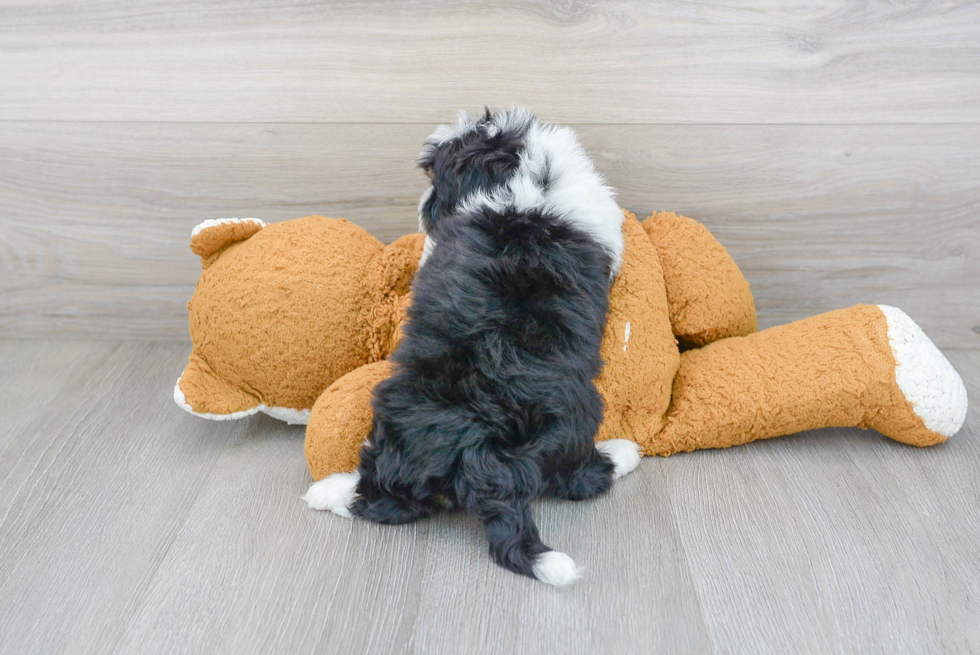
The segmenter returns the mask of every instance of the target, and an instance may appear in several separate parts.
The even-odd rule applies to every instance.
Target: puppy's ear
[[[431,179],[432,175],[432,170],[434,163],[437,147],[437,145],[430,140],[425,143],[417,158],[416,163],[419,168],[422,168]]]
[[[432,179],[433,175],[433,169],[436,157],[441,144],[440,135],[440,130],[446,126],[442,126],[427,138],[422,147],[416,160],[417,166],[423,169],[428,176]]]
[[[456,140],[474,128],[476,124],[466,110],[460,110],[457,114],[457,122],[453,125],[441,125],[427,138],[417,159],[417,164],[424,169],[432,165],[439,149],[448,142]]]

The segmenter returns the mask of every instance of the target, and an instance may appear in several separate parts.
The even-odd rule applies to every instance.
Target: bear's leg
[[[669,212],[655,212],[642,222],[642,227],[657,250],[663,273],[673,332],[683,349],[700,347],[723,338],[746,335],[757,331],[756,311],[749,284],[726,250],[703,225],[692,219]]]
[[[822,427],[870,427],[895,440],[920,447],[940,443],[958,431],[965,419],[967,403],[965,387],[952,366],[912,320],[899,310],[886,306],[860,305],[772,328],[745,337],[725,339],[684,353],[673,387],[672,402],[665,429],[651,441],[650,455],[730,446]]]
[[[360,448],[370,434],[373,418],[371,402],[375,385],[391,375],[391,363],[385,360],[363,366],[343,376],[327,388],[316,401],[310,415],[306,430],[305,449],[309,469],[314,480],[320,480],[334,473],[348,473],[356,470],[360,462]]]

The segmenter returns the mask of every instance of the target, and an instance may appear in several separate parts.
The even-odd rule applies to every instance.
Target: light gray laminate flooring
[[[570,553],[587,569],[582,583],[561,591],[507,572],[490,563],[480,525],[461,514],[447,514],[409,526],[387,527],[349,521],[307,509],[299,498],[311,481],[303,457],[303,429],[260,416],[230,423],[207,422],[179,411],[168,396],[189,348],[184,342],[0,341],[0,619],[0,652],[125,652],[519,653],[788,652],[912,653],[980,651],[980,410],[980,351],[945,351],[966,381],[973,404],[964,430],[945,444],[924,450],[903,446],[868,430],[826,429],[725,450],[647,459],[605,497],[581,503],[540,500],[534,510],[546,542]]]

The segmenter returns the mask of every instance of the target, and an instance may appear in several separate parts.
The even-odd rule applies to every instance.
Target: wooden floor
[[[207,422],[184,413],[166,399],[184,363],[188,344],[93,341],[0,341],[0,616],[0,652],[405,653],[800,653],[980,653],[980,350],[948,350],[947,356],[964,377],[973,404],[964,430],[944,445],[919,450],[858,429],[830,429],[728,449],[647,460],[603,498],[583,503],[540,501],[534,509],[545,539],[588,567],[584,581],[561,591],[492,566],[478,524],[452,513],[405,527],[381,527],[308,510],[299,498],[310,482],[302,450],[303,430],[261,416],[230,423]]]

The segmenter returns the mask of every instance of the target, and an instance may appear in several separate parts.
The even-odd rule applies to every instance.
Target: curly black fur
[[[526,126],[496,133],[479,124],[455,139],[432,147],[419,162],[433,177],[432,205],[426,209],[426,229],[437,245],[413,281],[413,302],[402,342],[392,357],[396,365],[394,374],[375,388],[373,431],[362,451],[357,492],[351,511],[356,516],[383,523],[405,523],[456,503],[485,523],[493,560],[510,570],[533,577],[535,560],[550,549],[541,542],[528,503],[545,492],[567,499],[588,499],[611,487],[613,464],[594,448],[593,439],[602,420],[603,402],[593,382],[602,367],[599,353],[608,307],[610,256],[595,240],[563,218],[540,208],[519,210],[508,206],[456,211],[462,199],[477,190],[490,190],[506,181],[518,165]]]

